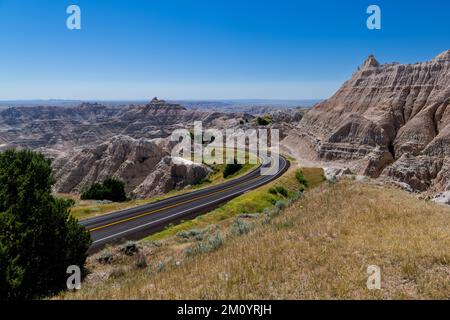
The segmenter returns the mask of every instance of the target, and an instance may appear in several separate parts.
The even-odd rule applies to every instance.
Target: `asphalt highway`
[[[169,224],[175,224],[183,220],[191,219],[201,214],[208,212],[222,204],[248,191],[261,186],[279,177],[288,169],[290,164],[284,157],[277,155],[264,159],[261,166],[245,175],[218,185],[213,186],[168,198],[159,201],[130,208],[79,221],[90,231],[92,242],[89,253],[96,252],[109,243],[118,243],[127,240],[139,239],[151,234],[162,230]],[[261,170],[266,169],[270,174],[262,175]],[[279,165],[275,165],[274,156],[278,157]]]

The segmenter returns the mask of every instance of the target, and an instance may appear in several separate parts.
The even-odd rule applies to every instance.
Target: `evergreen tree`
[[[89,233],[70,214],[70,207],[74,201],[55,198],[51,193],[51,187],[54,182],[51,170],[51,163],[41,155],[28,150],[19,151],[8,150],[0,154],[0,299],[28,299],[43,296],[61,289],[65,287],[67,277],[66,270],[69,265],[77,265],[83,267],[91,241]]]

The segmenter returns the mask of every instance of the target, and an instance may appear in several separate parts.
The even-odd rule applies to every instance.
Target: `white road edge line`
[[[245,189],[231,194],[208,203],[192,208],[176,213],[175,213],[171,215],[142,225],[128,229],[120,232],[98,240],[92,242],[92,244],[94,244],[108,239],[113,238],[119,235],[143,228],[155,223],[169,219],[187,212],[213,203],[227,198],[232,196],[246,191],[250,189],[252,187]],[[286,165],[286,161],[284,164],[285,164],[282,170],[279,171],[282,171]]]
[[[136,207],[127,208],[115,211],[104,215],[100,215],[96,217],[92,217],[80,220],[79,223],[86,227],[90,224],[94,224],[109,217],[109,218],[119,216],[124,213],[131,210],[139,207],[150,206],[154,205],[159,201],[147,203]],[[207,189],[198,189],[200,190],[195,190],[188,192],[184,194],[177,195],[167,198],[160,200],[160,202],[170,201],[172,197],[173,198],[186,196],[190,195],[195,197],[195,193],[200,193]],[[243,178],[259,170],[261,173],[262,164],[264,159],[260,158],[261,164],[257,168],[242,176],[236,178],[236,180]],[[222,185],[218,184],[210,187],[218,187]],[[226,187],[226,181],[222,187]],[[233,180],[229,180],[228,182],[233,182]]]

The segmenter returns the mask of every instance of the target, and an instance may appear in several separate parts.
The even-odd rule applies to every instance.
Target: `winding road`
[[[92,244],[88,253],[93,253],[99,250],[109,243],[115,243],[133,239],[138,239],[164,229],[167,225],[191,218],[210,211],[225,202],[242,194],[265,184],[277,178],[288,170],[290,163],[283,157],[279,155],[264,158],[261,166],[245,175],[227,182],[198,190],[164,199],[159,201],[138,206],[83,220],[79,222],[91,232]],[[275,156],[279,158],[279,166],[275,165]],[[265,175],[260,174],[263,169],[268,170]]]

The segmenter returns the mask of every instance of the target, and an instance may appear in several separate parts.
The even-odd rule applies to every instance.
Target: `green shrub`
[[[266,208],[263,210],[263,214],[267,215],[267,217],[271,218],[276,216],[280,213],[280,209],[277,207],[273,207],[271,208]]]
[[[195,254],[211,252],[223,245],[224,241],[224,240],[220,232],[216,232],[215,234],[211,236],[207,239],[190,247],[185,251],[187,255],[195,255]]]
[[[308,183],[306,179],[303,174],[302,170],[298,169],[297,171],[296,169],[295,176],[296,178],[299,183],[305,187],[308,187]]]
[[[131,256],[135,254],[139,251],[139,247],[137,242],[133,241],[127,241],[127,242],[119,247],[119,250],[126,255]]]
[[[277,192],[278,193],[284,197],[287,197],[288,196],[288,192],[285,188],[281,186],[278,186],[275,188]]]
[[[273,187],[269,188],[268,192],[271,194],[276,195],[280,194],[280,195],[284,197],[288,197],[288,190],[282,186],[275,186],[277,187]]]
[[[254,224],[245,222],[243,219],[239,218],[234,221],[234,222],[230,227],[231,233],[235,235],[242,235],[248,233],[254,226]]]
[[[125,184],[121,181],[115,178],[108,178],[102,183],[94,183],[89,189],[82,193],[80,198],[83,200],[91,199],[94,200],[108,200],[116,202],[122,202],[127,200],[125,189]]]
[[[176,234],[178,237],[184,240],[189,240],[194,239],[198,241],[204,240],[203,239],[205,230],[191,229],[189,230],[181,231]]]
[[[269,202],[273,205],[275,205],[277,201],[277,199],[276,198],[273,198],[269,199]]]
[[[239,171],[242,167],[242,164],[238,164],[236,159],[234,159],[234,163],[230,163],[226,164],[223,174],[223,177],[226,178],[234,174]]]
[[[159,273],[165,270],[165,263],[162,261],[160,261],[157,266],[156,271],[157,272]]]
[[[299,199],[303,196],[303,190],[299,190],[299,191],[293,193],[289,199],[290,201],[291,199],[291,202],[297,201]]]
[[[112,263],[114,259],[112,253],[108,250],[104,250],[97,259],[97,261],[101,264],[110,264]]]
[[[45,159],[43,155],[27,150],[20,151],[8,150],[0,154],[0,300],[30,299],[42,297],[65,288],[67,277],[66,271],[69,266],[76,265],[82,269],[87,256],[86,252],[90,245],[91,241],[89,233],[70,214],[70,205],[74,202],[56,198],[51,194],[51,187],[54,182],[50,160]]]
[[[286,203],[283,201],[280,200],[276,202],[275,205],[279,210],[283,210],[286,206]]]
[[[272,120],[271,116],[265,115],[267,116],[261,117],[257,117],[256,120],[256,124],[261,126],[265,126],[270,124],[272,121]]]
[[[208,238],[206,242],[204,244],[203,252],[210,252],[215,250],[224,244],[224,240],[220,232],[216,232],[215,234]]]

